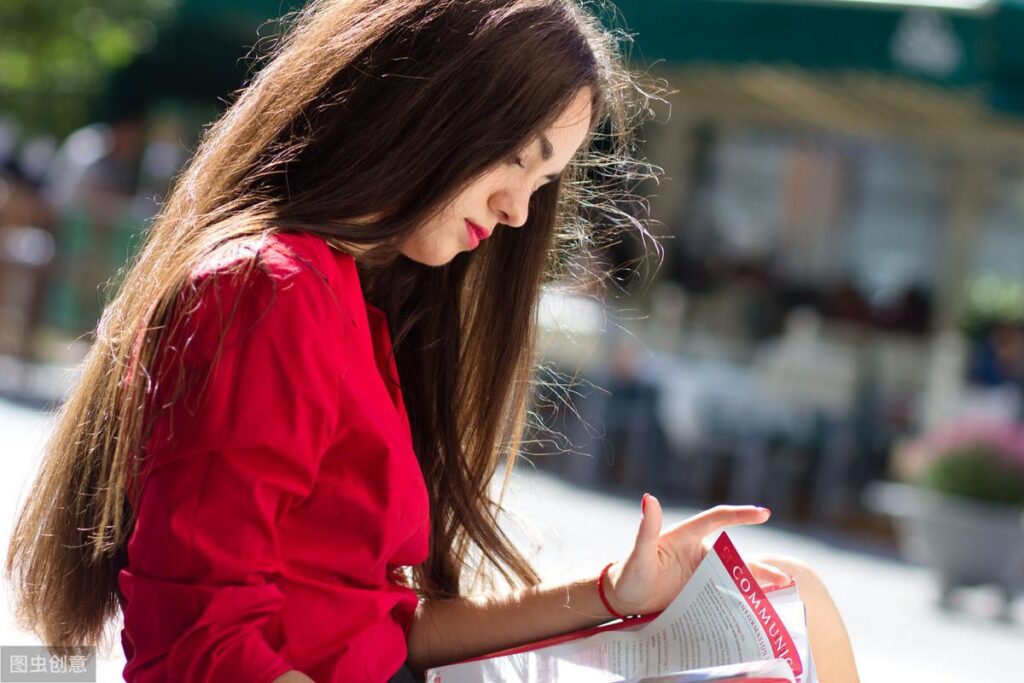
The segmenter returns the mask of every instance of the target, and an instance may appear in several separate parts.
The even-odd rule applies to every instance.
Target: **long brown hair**
[[[510,583],[536,584],[538,577],[497,526],[500,504],[488,487],[505,455],[511,472],[533,383],[535,310],[541,283],[568,274],[573,260],[564,256],[595,242],[588,216],[601,215],[602,241],[607,244],[621,227],[646,228],[616,201],[652,169],[633,158],[630,133],[647,110],[648,97],[620,61],[620,39],[569,0],[317,0],[298,13],[261,68],[221,118],[207,131],[106,306],[80,379],[58,412],[40,474],[16,523],[7,561],[8,578],[15,583],[18,620],[54,647],[100,644],[105,625],[118,609],[117,581],[134,521],[128,482],[138,481],[138,457],[152,428],[152,376],[195,265],[280,230],[314,232],[338,248],[364,247],[358,259],[365,295],[387,313],[415,445],[430,493],[432,524],[429,560],[414,571],[413,584],[424,597],[456,596],[468,586],[465,567],[489,567]],[[479,174],[513,154],[564,109],[581,87],[592,89],[595,131],[601,143],[580,156],[561,177],[532,196],[528,223],[520,230],[500,230],[480,248],[437,268],[399,258],[396,246]]]

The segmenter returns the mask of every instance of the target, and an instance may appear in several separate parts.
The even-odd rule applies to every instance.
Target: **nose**
[[[498,216],[501,223],[510,227],[522,227],[528,218],[529,202],[530,195],[525,189],[514,187],[507,187],[491,196],[491,206]]]

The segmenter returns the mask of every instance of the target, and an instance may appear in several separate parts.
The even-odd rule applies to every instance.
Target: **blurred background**
[[[541,303],[544,369],[527,447],[530,462],[514,480],[510,507],[532,526],[537,562],[551,577],[624,550],[589,530],[615,527],[628,548],[642,492],[656,493],[676,516],[723,501],[766,505],[774,511],[771,528],[737,531],[747,548],[801,555],[820,568],[845,613],[866,680],[1020,681],[1024,667],[1024,287],[1024,0],[854,1],[618,0],[614,23],[633,32],[632,58],[673,90],[644,131],[644,154],[666,172],[661,184],[645,187],[664,259],[628,270],[652,246],[627,239],[602,256],[618,269],[613,286],[586,292],[552,285]],[[32,0],[5,0],[0,6],[0,441],[12,469],[5,481],[4,539],[38,458],[52,412],[73,381],[107,296],[205,125],[217,118],[247,75],[253,48],[280,29],[273,21],[302,0],[65,0],[57,6]],[[4,644],[32,641],[12,627],[5,610]],[[105,665],[111,681],[120,673],[116,650]]]

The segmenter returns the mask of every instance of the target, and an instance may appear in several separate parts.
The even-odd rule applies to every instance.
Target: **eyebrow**
[[[538,138],[540,146],[542,160],[546,161],[551,159],[554,151],[553,146],[549,139],[542,132]],[[554,182],[560,177],[561,173],[547,174],[544,178],[550,182]]]
[[[551,159],[553,155],[553,146],[549,139],[542,133],[538,138],[540,143],[542,160],[546,161]]]

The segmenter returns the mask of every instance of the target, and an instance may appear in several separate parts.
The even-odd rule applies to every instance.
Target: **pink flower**
[[[905,478],[914,479],[932,464],[955,452],[970,448],[985,451],[1012,469],[1017,469],[1024,473],[1024,426],[1016,422],[991,418],[967,418],[944,424],[908,443],[898,450],[895,464],[898,472]]]

